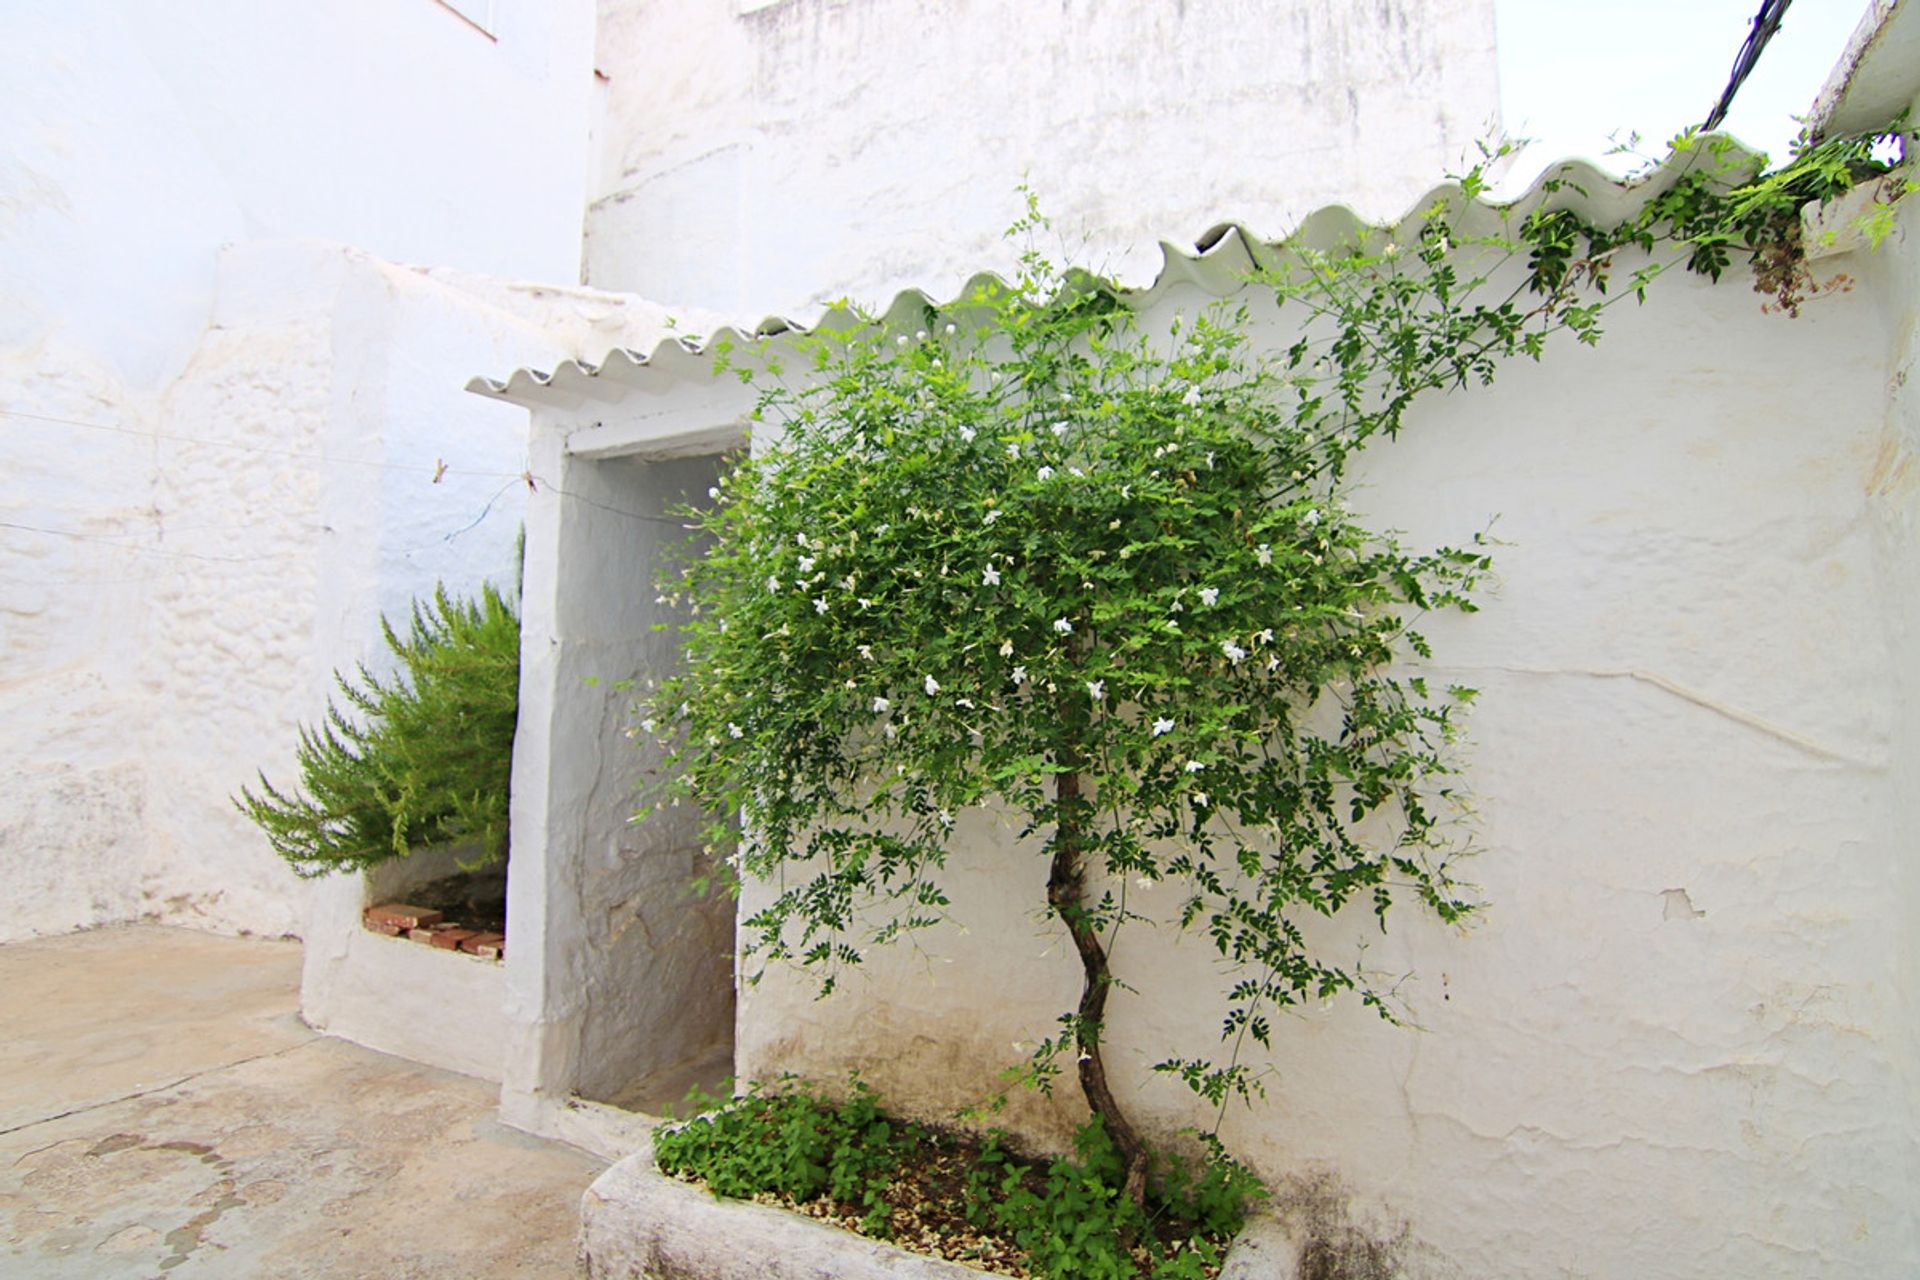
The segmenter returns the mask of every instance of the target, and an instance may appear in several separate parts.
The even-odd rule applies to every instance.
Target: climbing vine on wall
[[[667,742],[674,788],[716,815],[716,845],[743,821],[739,872],[774,886],[744,925],[749,957],[815,969],[828,989],[870,950],[947,919],[949,862],[972,855],[956,834],[963,813],[982,806],[1013,815],[1048,870],[1043,908],[1073,945],[1083,985],[1024,1068],[1044,1088],[1069,1069],[1130,1168],[1144,1164],[1147,1148],[1105,1063],[1114,936],[1144,919],[1203,933],[1223,960],[1220,1053],[1170,1052],[1160,1066],[1216,1105],[1259,1090],[1245,1047],[1270,1043],[1278,1010],[1347,993],[1392,1018],[1393,1002],[1362,968],[1315,951],[1302,921],[1361,907],[1382,927],[1406,903],[1458,922],[1474,909],[1460,883],[1454,743],[1471,690],[1427,683],[1422,618],[1471,609],[1490,562],[1486,546],[1409,547],[1356,517],[1341,488],[1354,455],[1398,434],[1419,399],[1490,381],[1514,357],[1539,358],[1555,333],[1595,343],[1607,307],[1644,294],[1666,264],[1718,277],[1743,256],[1790,312],[1813,292],[1798,253],[1798,210],[1879,171],[1865,138],[1824,143],[1779,173],[1755,178],[1717,144],[1687,139],[1693,160],[1627,224],[1599,227],[1556,202],[1568,180],[1548,181],[1548,201],[1529,212],[1481,207],[1485,164],[1402,234],[1372,231],[1334,253],[1279,245],[1239,296],[1150,331],[1112,283],[1062,268],[1033,246],[1046,225],[1032,206],[1013,231],[1028,246],[1015,277],[908,320],[822,327],[782,361],[759,349],[721,353],[721,362],[759,387],[762,442],[689,517],[707,547],[667,589],[691,604],[686,671],[651,696],[645,726]],[[1276,303],[1295,336],[1277,349],[1250,339],[1250,320]]]

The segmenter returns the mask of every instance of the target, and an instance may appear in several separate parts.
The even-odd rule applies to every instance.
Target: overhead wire
[[[1761,8],[1752,20],[1747,38],[1736,56],[1728,84],[1701,126],[1703,132],[1714,130],[1724,121],[1738,92],[1756,66],[1766,46],[1777,32],[1792,0],[1763,0]]]

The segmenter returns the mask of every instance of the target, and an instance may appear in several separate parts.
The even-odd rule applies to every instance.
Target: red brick
[[[462,941],[459,948],[463,951],[489,959],[499,959],[504,957],[505,936],[497,932],[480,932]]]
[[[365,922],[365,928],[376,933],[391,937],[400,935],[403,931],[398,925],[387,923],[383,921],[378,921],[368,918]]]
[[[439,911],[398,903],[374,906],[367,909],[365,917],[370,923],[375,922],[391,924],[403,929],[427,928],[441,923],[444,915]]]
[[[447,926],[435,931],[430,939],[431,945],[442,949],[457,950],[467,940],[478,935],[474,931],[454,926]]]

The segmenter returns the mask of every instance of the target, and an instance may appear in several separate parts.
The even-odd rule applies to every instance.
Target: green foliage
[[[1606,307],[1644,292],[1667,264],[1717,276],[1735,253],[1764,256],[1795,233],[1796,201],[1828,198],[1863,172],[1859,140],[1821,145],[1760,181],[1704,163],[1686,171],[1627,225],[1599,228],[1551,201],[1526,213],[1439,201],[1405,238],[1375,230],[1333,253],[1282,245],[1246,294],[1148,332],[1112,283],[1059,268],[1030,246],[1017,276],[899,327],[870,320],[827,327],[798,343],[804,369],[723,357],[761,390],[759,448],[720,484],[710,509],[687,513],[706,549],[668,589],[691,603],[686,676],[667,682],[650,705],[680,791],[716,814],[715,845],[743,818],[740,870],[777,888],[745,925],[749,956],[810,966],[828,989],[871,949],[941,922],[951,905],[942,881],[961,814],[976,807],[1013,814],[1052,865],[1046,907],[1072,937],[1087,975],[1082,1001],[1036,1049],[1027,1076],[1045,1088],[1068,1059],[1122,1146],[1127,1144],[1100,1062],[1107,954],[1123,925],[1146,920],[1204,933],[1222,959],[1224,1060],[1174,1056],[1159,1064],[1216,1105],[1260,1089],[1242,1049],[1270,1043],[1276,1011],[1349,993],[1391,1019],[1391,997],[1362,966],[1311,947],[1306,922],[1360,905],[1383,930],[1395,903],[1413,901],[1449,923],[1474,910],[1454,871],[1465,851],[1452,748],[1471,689],[1428,685],[1424,618],[1470,610],[1490,563],[1484,543],[1415,549],[1355,516],[1342,487],[1352,457],[1400,431],[1419,398],[1487,381],[1512,357],[1540,358],[1555,333],[1596,343]],[[1248,338],[1271,301],[1295,327],[1277,350]],[[1014,231],[1030,237],[1045,225],[1031,209]],[[1486,186],[1480,167],[1461,182],[1469,198]]]
[[[301,788],[285,793],[260,776],[258,794],[244,787],[235,805],[265,831],[275,850],[303,876],[358,870],[431,844],[464,843],[476,847],[481,861],[497,861],[507,853],[509,779],[518,694],[519,621],[511,605],[489,584],[477,600],[455,600],[438,586],[431,602],[416,602],[404,635],[383,619],[384,640],[397,661],[396,673],[382,680],[361,665],[357,680],[335,673],[344,706],[330,703],[324,724],[300,730]]]
[[[855,1078],[847,1102],[830,1106],[799,1081],[788,1080],[772,1091],[759,1089],[685,1123],[660,1127],[654,1134],[655,1163],[666,1172],[697,1177],[718,1195],[741,1199],[768,1191],[800,1204],[823,1196],[863,1211],[863,1231],[880,1237],[888,1233],[889,1211],[883,1196],[899,1163],[920,1148],[925,1134],[917,1125],[897,1125],[881,1115],[872,1089]]]
[[[974,1227],[996,1233],[1022,1250],[1035,1273],[1050,1280],[1132,1280],[1141,1274],[1133,1250],[1144,1250],[1153,1280],[1198,1280],[1219,1263],[1251,1204],[1266,1195],[1256,1178],[1213,1145],[1197,1177],[1177,1161],[1175,1174],[1141,1204],[1124,1194],[1127,1171],[1097,1116],[1075,1133],[1075,1151],[1038,1169],[1008,1152],[1000,1135],[990,1133],[959,1179],[964,1203],[956,1207]],[[930,1152],[934,1137],[922,1127],[884,1118],[870,1089],[855,1078],[846,1102],[830,1105],[802,1083],[788,1079],[772,1090],[757,1089],[683,1123],[664,1126],[654,1133],[655,1163],[669,1174],[700,1179],[717,1195],[743,1199],[769,1192],[799,1204],[823,1198],[862,1215],[862,1233],[884,1238],[889,1228],[887,1192],[909,1163]]]
[[[1256,1176],[1215,1146],[1196,1178],[1184,1160],[1174,1160],[1172,1176],[1141,1202],[1126,1194],[1127,1168],[1097,1115],[1075,1132],[1073,1154],[1053,1160],[1037,1180],[992,1137],[966,1179],[968,1220],[1003,1232],[1026,1253],[1030,1266],[1049,1280],[1128,1280],[1138,1274],[1131,1246],[1138,1241],[1150,1251],[1154,1280],[1200,1277],[1222,1260],[1227,1242],[1241,1229],[1249,1206],[1267,1195]],[[1181,1225],[1174,1235],[1185,1247],[1169,1250],[1154,1225],[1160,1218]]]

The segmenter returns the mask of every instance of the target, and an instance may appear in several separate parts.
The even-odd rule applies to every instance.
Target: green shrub
[[[756,1090],[694,1120],[656,1130],[654,1145],[656,1163],[665,1172],[698,1177],[716,1194],[740,1199],[769,1191],[798,1204],[825,1196],[840,1204],[859,1207],[867,1234],[881,1236],[888,1234],[888,1207],[883,1197],[896,1166],[917,1147],[923,1135],[916,1125],[897,1126],[881,1115],[872,1089],[855,1079],[848,1101],[838,1106],[826,1103],[801,1083],[790,1080],[774,1091]]]
[[[926,1248],[930,1234],[946,1241],[940,1256],[960,1257],[990,1236],[1012,1249],[1041,1280],[1199,1280],[1213,1274],[1251,1206],[1267,1195],[1257,1177],[1212,1141],[1197,1173],[1179,1157],[1169,1157],[1167,1173],[1138,1200],[1128,1193],[1128,1169],[1099,1116],[1092,1117],[1075,1133],[1073,1153],[1040,1165],[1011,1153],[998,1130],[974,1140],[886,1118],[872,1090],[855,1076],[846,1102],[832,1104],[796,1078],[727,1102],[699,1096],[694,1104],[713,1108],[688,1121],[663,1126],[654,1133],[654,1160],[665,1173],[699,1180],[717,1195],[745,1200],[768,1192],[797,1205],[824,1199],[848,1216],[858,1215],[863,1235],[891,1236],[893,1208],[915,1205],[907,1236]]]
[[[384,639],[399,665],[384,681],[360,665],[356,680],[335,672],[345,707],[330,703],[324,724],[300,729],[301,789],[282,793],[261,774],[259,795],[244,787],[234,804],[265,831],[274,849],[303,877],[359,870],[425,846],[458,843],[474,847],[480,864],[507,856],[508,790],[518,694],[519,618],[504,596],[488,584],[478,600],[456,600],[438,585],[430,602],[415,601],[410,626],[403,635],[383,618]]]

